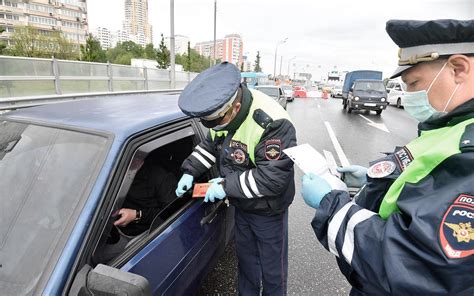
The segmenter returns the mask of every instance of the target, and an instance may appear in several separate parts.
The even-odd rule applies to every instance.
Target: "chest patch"
[[[244,152],[248,152],[248,150],[247,145],[241,142],[233,140],[231,140],[229,144],[230,147],[236,149],[240,149],[244,151]]]
[[[376,163],[369,168],[367,172],[367,175],[372,178],[382,178],[387,176],[391,174],[395,171],[396,166],[394,162],[384,160],[386,161],[381,161]]]
[[[265,143],[265,156],[267,160],[278,160],[281,156],[281,140],[279,139],[270,139],[272,140],[267,140]]]
[[[460,194],[453,202],[446,211],[439,227],[439,235],[441,247],[446,256],[451,259],[460,258],[464,258],[474,254],[474,230],[473,226],[474,218],[474,196],[464,194]]]
[[[244,151],[241,149],[235,149],[233,153],[231,155],[233,158],[235,162],[235,163],[239,164],[243,164],[244,163],[246,159],[246,155]]]
[[[395,158],[401,170],[404,171],[412,161],[413,159],[413,157],[410,152],[406,147],[403,147],[403,148],[394,153]]]

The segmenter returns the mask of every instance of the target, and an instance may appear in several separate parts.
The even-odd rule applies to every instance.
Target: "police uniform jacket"
[[[474,269],[474,98],[437,120],[429,120],[419,125],[419,137],[406,146],[397,148],[395,152],[372,163],[371,169],[380,173],[368,177],[367,184],[352,201],[347,192],[334,190],[324,197],[312,222],[312,226],[320,242],[337,257],[340,268],[353,287],[352,295],[474,295],[473,273]],[[388,166],[392,172],[384,177],[383,170]],[[440,157],[450,147],[456,151]],[[412,150],[416,151],[417,145],[422,148],[417,156]],[[432,133],[434,141],[429,139]],[[459,135],[454,135],[457,130]]]
[[[242,85],[242,107],[236,117],[229,125],[226,130],[217,132],[210,130],[206,138],[196,147],[191,155],[183,162],[182,171],[195,177],[199,177],[213,165],[217,165],[221,177],[225,178],[224,189],[229,199],[231,204],[242,210],[260,215],[269,216],[283,212],[292,202],[295,192],[293,163],[281,150],[297,145],[295,129],[286,111],[272,99],[259,91],[251,90]]]

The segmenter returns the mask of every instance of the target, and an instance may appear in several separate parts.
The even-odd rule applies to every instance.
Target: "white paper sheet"
[[[328,169],[326,160],[323,155],[316,150],[309,144],[303,144],[297,146],[285,149],[283,151],[289,158],[293,160],[296,165],[306,174],[308,174],[312,172],[319,175],[323,173]]]
[[[285,149],[283,151],[288,157],[294,161],[294,162],[305,174],[314,173],[325,179],[330,185],[332,189],[337,190],[342,190],[347,191],[347,187],[345,183],[337,177],[331,174],[328,168],[328,164],[326,158],[309,144],[304,144]]]

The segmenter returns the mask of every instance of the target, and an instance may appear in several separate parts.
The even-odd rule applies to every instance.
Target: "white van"
[[[389,80],[386,87],[388,95],[387,97],[387,101],[388,101],[390,105],[394,105],[398,108],[404,107],[403,106],[404,94],[406,90],[406,84],[398,80]]]

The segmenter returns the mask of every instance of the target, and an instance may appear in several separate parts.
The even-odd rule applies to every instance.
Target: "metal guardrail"
[[[76,94],[60,95],[50,95],[36,96],[26,97],[11,99],[0,99],[0,112],[5,111],[24,108],[47,104],[91,98],[101,96],[112,96],[128,94],[141,94],[158,93],[179,94],[183,89],[164,89],[162,90],[155,90],[133,91],[107,92],[85,93]]]
[[[98,63],[64,60],[21,57],[0,56],[0,99],[3,105],[4,100],[18,101],[31,100],[31,97],[51,96],[70,95],[113,92],[132,91],[167,90],[171,88],[171,74],[169,70],[130,66],[107,63]],[[176,89],[184,88],[198,73],[177,71],[176,76]]]

